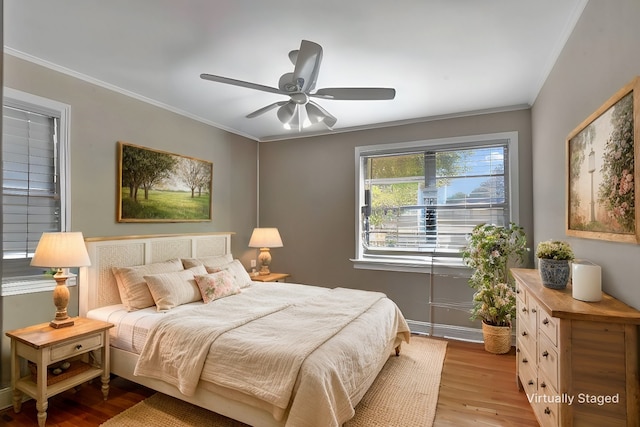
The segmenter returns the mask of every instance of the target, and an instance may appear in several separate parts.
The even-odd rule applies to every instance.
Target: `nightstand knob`
[[[82,349],[82,346],[83,345],[79,344],[75,346],[76,350],[78,350]]]

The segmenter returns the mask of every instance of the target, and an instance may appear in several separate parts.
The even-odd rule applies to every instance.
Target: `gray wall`
[[[533,230],[532,203],[530,110],[520,110],[508,112],[473,116],[366,131],[336,134],[331,136],[298,139],[260,144],[260,225],[279,227],[285,247],[273,249],[272,271],[288,271],[296,282],[327,286],[342,286],[382,291],[397,303],[408,319],[426,322],[430,320],[428,274],[377,271],[354,269],[350,259],[355,257],[355,146],[513,131],[519,132],[520,222],[530,236]],[[437,301],[470,302],[472,293],[465,280],[439,276],[435,279],[434,296]],[[462,326],[472,326],[467,310],[440,309],[434,312],[434,322]]]
[[[4,55],[4,82],[5,86],[71,105],[71,230],[83,232],[86,237],[175,233],[230,231],[236,233],[232,239],[232,253],[249,267],[249,259],[255,257],[254,252],[247,247],[251,232],[256,223],[257,159],[257,143],[168,111],[9,55]],[[209,222],[187,223],[158,223],[148,224],[116,222],[117,168],[117,140],[206,160],[213,162],[213,220]],[[45,293],[3,297],[0,306],[2,313],[1,327],[3,331],[50,320],[55,314],[51,291]],[[1,341],[2,359],[0,387],[8,381],[8,341],[3,332]],[[73,288],[68,312],[72,315],[78,315],[77,294]]]
[[[567,135],[616,92],[640,73],[640,0],[619,0],[615,1],[591,0],[588,4],[548,78],[532,109],[534,201],[534,230],[536,242],[552,238],[561,238],[571,242],[577,257],[589,259],[602,266],[604,291],[640,310],[640,245],[579,238],[566,238],[565,233],[565,175],[566,165],[565,148]],[[635,191],[640,191],[636,182]]]
[[[243,255],[256,220],[256,170],[257,142],[241,137],[118,93],[22,60],[10,55],[5,55],[5,86],[71,105],[71,227],[73,231],[82,231],[86,237],[167,233],[232,231],[237,233],[233,240],[233,252],[239,257]],[[202,159],[213,162],[213,220],[209,222],[185,223],[116,223],[117,173],[117,140]]]

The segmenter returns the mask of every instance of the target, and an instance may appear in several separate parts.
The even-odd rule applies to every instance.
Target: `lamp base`
[[[74,321],[72,318],[68,318],[64,320],[57,320],[55,319],[50,322],[50,326],[57,329],[65,327],[73,326],[74,325]]]

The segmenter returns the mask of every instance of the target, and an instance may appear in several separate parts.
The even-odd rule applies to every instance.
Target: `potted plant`
[[[574,254],[571,247],[567,242],[555,240],[547,240],[539,243],[536,250],[536,256],[539,261],[539,272],[543,286],[553,289],[564,289],[567,285],[570,275],[570,267],[569,262],[574,259]]]
[[[509,268],[524,261],[527,252],[526,237],[523,228],[511,222],[508,226],[500,226],[488,224],[483,224],[476,226],[468,237],[468,242],[462,253],[464,263],[474,269],[468,283],[475,291],[472,304],[471,315],[472,320],[481,319],[484,341],[486,350],[493,353],[500,354],[508,352],[511,347],[511,330],[512,322],[515,317],[515,304],[514,280],[510,273]]]

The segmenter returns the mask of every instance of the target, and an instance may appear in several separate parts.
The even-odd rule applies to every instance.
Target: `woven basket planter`
[[[509,352],[511,348],[511,326],[497,326],[489,325],[482,321],[482,327],[485,351],[495,354],[504,354]]]

